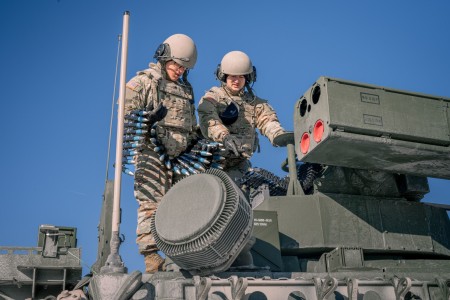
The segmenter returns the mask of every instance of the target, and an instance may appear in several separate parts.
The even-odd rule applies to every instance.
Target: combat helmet
[[[222,81],[226,81],[226,75],[245,75],[246,79],[248,83],[252,83],[256,81],[256,68],[252,64],[251,60],[247,54],[241,51],[231,51],[223,57],[221,62],[218,66],[216,72],[216,76],[218,80]]]
[[[154,58],[163,63],[172,60],[178,64],[188,69],[192,69],[197,61],[197,49],[195,44],[193,40],[188,36],[184,34],[174,34],[166,39],[163,43],[159,45],[156,51],[155,50]]]

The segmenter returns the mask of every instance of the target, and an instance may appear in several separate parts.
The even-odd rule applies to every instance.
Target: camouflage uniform
[[[192,87],[181,83],[167,80],[162,75],[161,63],[150,63],[149,69],[138,72],[136,76],[129,81],[126,86],[125,115],[133,110],[152,110],[161,102],[167,109],[167,116],[157,123],[156,129],[158,140],[164,145],[167,154],[171,158],[175,157],[185,150],[195,137],[196,121]],[[144,142],[144,146],[135,159],[136,163],[134,190],[134,194],[139,204],[138,212],[137,241],[140,253],[145,255],[156,251],[157,247],[150,231],[150,218],[156,210],[162,198],[171,186],[173,182],[177,180],[176,175],[171,170],[167,170],[163,163],[159,159],[159,154],[150,149],[148,137]]]
[[[285,131],[282,127],[274,110],[266,101],[243,90],[236,96],[231,96],[231,94],[225,90],[228,88],[224,87],[213,87],[201,98],[198,108],[200,127],[203,135],[217,142],[222,142],[224,137],[229,134],[237,138],[241,143],[243,152],[240,157],[236,157],[227,153],[223,154],[226,158],[224,165],[224,169],[230,176],[234,180],[240,179],[251,166],[250,159],[259,144],[256,128],[273,143],[274,138]],[[226,108],[232,99],[239,107],[239,114],[237,119],[232,125],[224,125],[219,116]]]

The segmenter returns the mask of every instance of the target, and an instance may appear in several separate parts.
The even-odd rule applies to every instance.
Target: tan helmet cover
[[[174,34],[166,39],[163,43],[169,45],[170,49],[170,55],[166,60],[173,60],[180,65],[186,68],[191,69],[193,68],[197,60],[197,49],[195,44],[193,40],[189,36],[182,34]]]
[[[241,51],[231,51],[224,56],[221,62],[220,67],[220,72],[227,75],[245,75],[249,74],[253,72],[253,68],[252,63],[248,55]]]

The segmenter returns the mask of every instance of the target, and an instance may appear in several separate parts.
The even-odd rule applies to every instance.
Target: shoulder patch
[[[142,86],[141,82],[131,79],[133,80],[131,80],[126,84],[126,88],[130,89],[136,92],[140,92],[138,91],[142,90]]]
[[[211,97],[206,97],[206,96],[202,98],[204,101],[207,101],[211,103],[215,106],[218,104],[218,101],[215,99]]]

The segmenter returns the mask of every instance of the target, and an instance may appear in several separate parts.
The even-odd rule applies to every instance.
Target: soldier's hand
[[[184,152],[185,153],[186,153],[190,152],[193,148],[197,146],[199,139],[196,134],[194,134],[190,136],[190,141],[188,141],[188,144]]]
[[[149,119],[149,123],[152,124],[163,119],[167,114],[167,109],[161,102],[158,106],[151,111],[149,113],[147,117]]]
[[[241,145],[238,139],[237,139],[230,134],[229,134],[223,138],[223,144],[226,150],[233,153],[235,156],[239,156],[239,152],[238,150]]]

